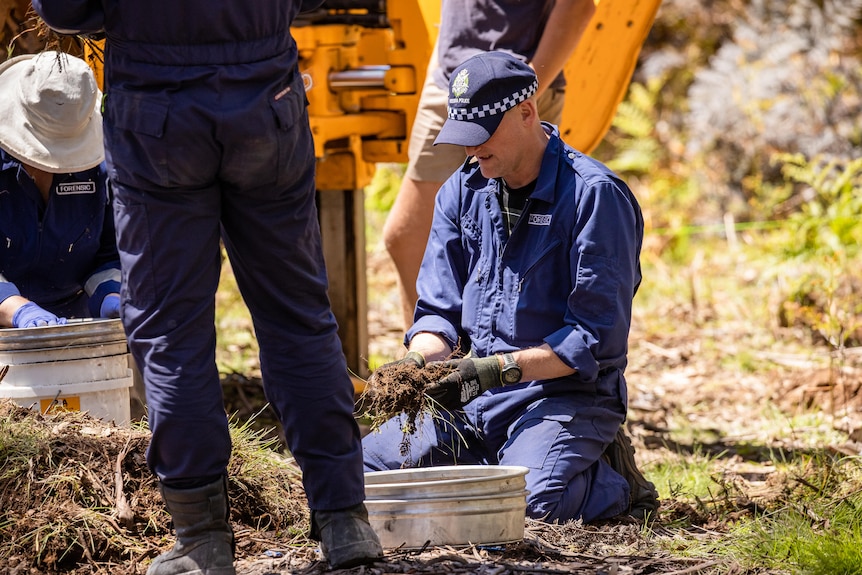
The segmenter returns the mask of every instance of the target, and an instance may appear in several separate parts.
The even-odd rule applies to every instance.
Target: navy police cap
[[[491,137],[501,121],[504,113],[535,94],[538,86],[536,75],[530,66],[508,53],[495,51],[480,53],[463,62],[451,75],[449,86],[448,117],[433,144],[454,144],[464,146],[479,146]]]

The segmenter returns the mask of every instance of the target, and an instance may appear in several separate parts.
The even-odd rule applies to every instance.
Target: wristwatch
[[[522,371],[517,362],[516,362],[512,353],[503,353],[503,365],[501,371],[502,380],[504,384],[514,384],[519,383],[522,377]]]

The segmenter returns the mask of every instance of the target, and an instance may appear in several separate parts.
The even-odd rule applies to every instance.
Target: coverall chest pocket
[[[8,281],[15,281],[11,278],[19,271],[27,267],[36,258],[34,239],[28,240],[24,235],[6,225],[0,226],[0,274],[4,275]]]
[[[491,270],[491,260],[488,254],[483,251],[483,241],[482,230],[472,217],[465,215],[461,218],[461,235],[463,263],[466,271],[465,283],[462,294],[463,301],[462,306],[462,325],[471,327],[478,332],[482,324],[482,317],[483,311],[489,309],[485,301],[487,284]]]
[[[466,267],[469,270],[471,278],[480,280],[483,272],[482,265],[484,263],[482,249],[483,245],[481,228],[469,214],[465,214],[461,219],[460,224],[461,225],[462,251]]]
[[[100,245],[99,230],[93,229],[92,222],[86,225],[77,237],[73,235],[65,237],[59,239],[55,259],[56,265],[67,266],[74,269],[89,267],[97,254]]]

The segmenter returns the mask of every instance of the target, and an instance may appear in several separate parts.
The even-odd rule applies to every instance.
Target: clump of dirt
[[[453,371],[453,367],[441,362],[432,362],[421,368],[412,362],[390,364],[377,369],[368,380],[359,402],[360,410],[369,421],[369,426],[372,431],[376,430],[385,422],[394,417],[401,417],[402,427],[405,439],[400,446],[403,456],[408,448],[407,436],[415,432],[422,417],[436,413],[438,409],[431,398],[425,394],[426,386],[441,379]]]

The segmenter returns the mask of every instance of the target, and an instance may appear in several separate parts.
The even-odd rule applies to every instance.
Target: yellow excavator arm
[[[601,141],[610,127],[618,105],[625,96],[643,44],[654,22],[661,0],[596,0],[597,11],[578,46],[564,68],[567,81],[566,97],[560,131],[564,140],[577,149],[589,155]]]

